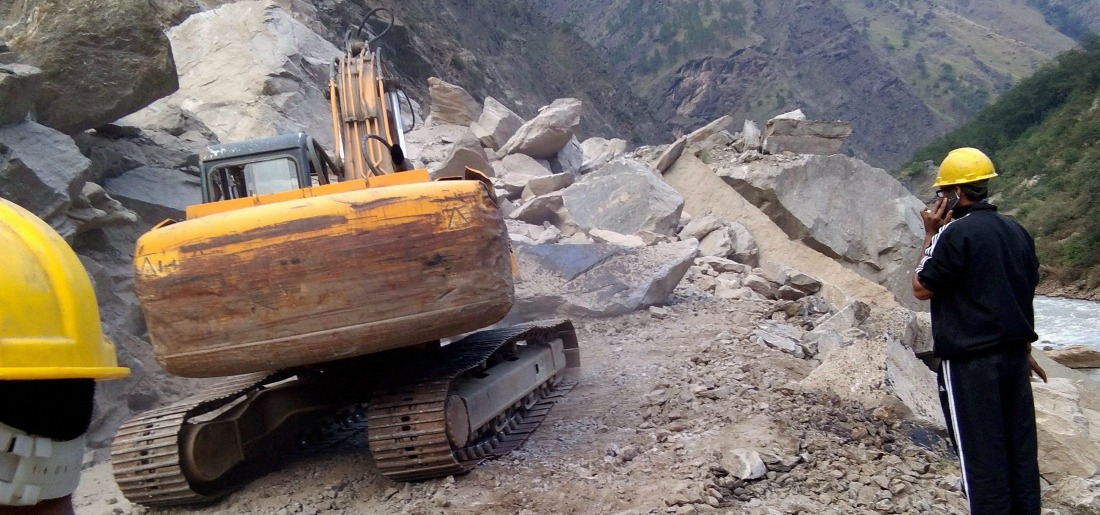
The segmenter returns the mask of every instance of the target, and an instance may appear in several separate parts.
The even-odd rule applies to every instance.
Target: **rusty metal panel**
[[[416,344],[485,327],[501,319],[511,306],[514,294],[506,231],[501,214],[485,189],[478,181],[450,181],[366,189],[258,206],[205,216],[151,231],[140,239],[135,253],[135,287],[142,304],[157,359],[171,373],[191,377],[223,376],[323,362]]]

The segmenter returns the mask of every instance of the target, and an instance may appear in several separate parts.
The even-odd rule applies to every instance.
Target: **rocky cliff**
[[[725,114],[761,120],[803,106],[812,117],[859,121],[848,152],[889,168],[904,162],[912,152],[945,130],[969,119],[989,100],[1057,54],[1074,45],[1074,39],[1060,31],[1060,20],[1068,19],[1098,31],[1093,2],[907,1],[881,0],[850,2],[715,0],[668,3],[650,3],[620,0],[595,4],[577,0],[554,0],[545,4],[546,11],[570,21],[587,40],[608,52],[616,69],[627,72],[636,88],[674,129],[689,130]]]

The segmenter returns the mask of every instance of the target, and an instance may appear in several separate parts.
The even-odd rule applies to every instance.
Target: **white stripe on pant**
[[[969,511],[973,511],[967,481],[966,467],[962,441],[956,414],[955,397],[949,360],[943,360],[944,381],[947,391],[949,409],[951,417],[952,431],[954,436],[957,449],[959,455],[962,478],[962,488],[967,498]]]

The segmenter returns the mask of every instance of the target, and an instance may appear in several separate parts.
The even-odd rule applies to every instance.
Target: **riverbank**
[[[1057,297],[1081,300],[1100,301],[1100,288],[1089,290],[1075,286],[1062,284],[1056,281],[1048,279],[1040,282],[1036,290],[1036,294],[1051,297]]]

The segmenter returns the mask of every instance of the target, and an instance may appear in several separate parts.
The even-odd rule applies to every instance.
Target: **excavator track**
[[[484,460],[505,454],[520,446],[540,424],[556,401],[577,383],[562,377],[561,370],[549,377],[489,423],[476,429],[476,438],[457,446],[454,436],[448,432],[448,399],[461,375],[476,371],[495,356],[520,341],[535,345],[561,338],[569,369],[580,364],[574,328],[569,321],[548,321],[474,333],[442,349],[440,357],[427,370],[422,369],[406,383],[375,394],[368,410],[369,444],[379,471],[389,479],[406,481],[427,479],[466,472]]]
[[[112,447],[111,458],[115,479],[124,496],[130,501],[148,506],[163,506],[204,502],[216,499],[219,493],[205,494],[193,490],[181,466],[179,436],[182,427],[192,415],[217,409],[229,403],[247,391],[277,378],[277,374],[256,373],[237,377],[220,383],[207,391],[174,404],[148,411],[124,423],[117,432]]]
[[[545,417],[554,403],[576,383],[562,377],[579,365],[579,352],[573,325],[567,321],[549,321],[478,332],[438,349],[403,350],[315,368],[243,375],[223,382],[199,395],[140,415],[122,425],[116,434],[111,455],[116,481],[128,501],[147,506],[164,506],[210,502],[237,489],[254,476],[249,475],[261,455],[275,451],[284,459],[308,454],[309,450],[343,443],[367,430],[367,443],[382,474],[394,480],[419,480],[466,472],[484,460],[510,452],[525,441]],[[539,384],[523,384],[523,396],[467,433],[454,430],[453,409],[456,387],[495,370],[492,365],[515,361],[517,347],[538,348],[540,357],[556,353],[553,366]],[[249,412],[308,415],[313,425],[274,426],[263,435],[277,435],[276,446],[250,448],[237,434],[218,432],[218,426]],[[204,451],[196,453],[200,439],[206,438]],[[362,401],[369,398],[364,417]],[[465,412],[455,419],[468,421]],[[290,435],[298,440],[288,446]]]

